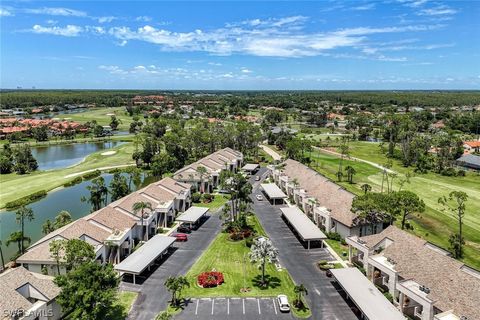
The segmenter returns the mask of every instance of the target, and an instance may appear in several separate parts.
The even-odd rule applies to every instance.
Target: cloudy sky
[[[283,1],[214,2],[94,1],[3,1],[0,5],[1,32],[1,52],[0,88],[77,88],[216,89],[480,89],[480,1],[403,0],[347,1],[328,0],[303,2]]]

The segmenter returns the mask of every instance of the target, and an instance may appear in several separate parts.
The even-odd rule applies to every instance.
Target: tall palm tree
[[[206,168],[202,166],[198,166],[196,170],[200,177],[201,186],[200,187],[200,192],[203,193],[205,192],[204,178],[207,174],[208,172]]]
[[[353,182],[353,177],[356,173],[356,170],[351,166],[347,166],[345,169],[347,173],[347,178],[350,184],[354,183]]]
[[[25,231],[24,233],[25,220],[30,221],[34,220],[34,214],[32,209],[24,206],[23,206],[18,210],[16,212],[16,221],[21,227],[21,235],[22,239],[25,239]],[[21,245],[20,252],[22,255],[25,251],[25,248],[24,241],[21,241]]]
[[[142,201],[134,203],[133,207],[133,211],[136,216],[138,212],[142,213],[140,214],[141,226],[141,239],[143,242],[144,238],[144,230],[143,226],[144,216],[145,210],[148,209],[149,211],[153,211],[153,209],[151,203],[147,202],[143,202]]]

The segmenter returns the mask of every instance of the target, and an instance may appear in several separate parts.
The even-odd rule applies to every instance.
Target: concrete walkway
[[[282,158],[282,156],[278,153],[269,147],[265,145],[260,145],[261,148],[275,160],[273,161],[280,161]]]

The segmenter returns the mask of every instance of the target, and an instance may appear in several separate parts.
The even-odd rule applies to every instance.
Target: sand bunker
[[[111,155],[116,154],[116,151],[109,151],[101,153],[102,156],[107,156]]]

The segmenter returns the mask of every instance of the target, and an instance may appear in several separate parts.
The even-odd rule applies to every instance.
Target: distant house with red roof
[[[464,141],[463,144],[464,150],[464,154],[479,153],[480,151],[480,140],[476,140],[478,141]]]

